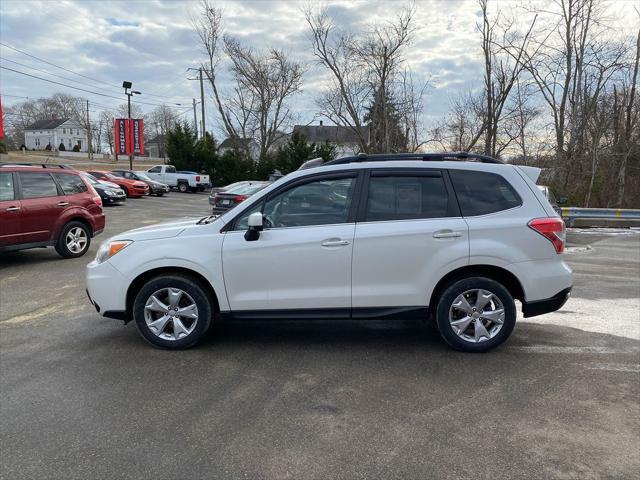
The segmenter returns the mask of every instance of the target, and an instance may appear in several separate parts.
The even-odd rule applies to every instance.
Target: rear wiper
[[[219,215],[210,215],[205,217],[203,217],[195,223],[199,225],[206,224],[213,222]]]

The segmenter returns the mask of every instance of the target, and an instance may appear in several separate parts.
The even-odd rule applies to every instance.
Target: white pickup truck
[[[202,191],[211,186],[209,176],[192,172],[178,172],[174,166],[170,165],[156,165],[146,171],[146,173],[151,179],[168,185],[172,188],[176,188],[181,192],[194,191]]]

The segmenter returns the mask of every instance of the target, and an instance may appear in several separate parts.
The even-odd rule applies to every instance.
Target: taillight
[[[240,203],[247,199],[249,197],[245,195],[238,195],[233,198],[233,199],[236,203]]]
[[[201,177],[200,176],[196,176],[195,180],[197,181],[195,182],[199,182]]]
[[[98,193],[97,192],[90,183],[86,183],[87,186],[92,195],[91,199],[94,203],[100,207],[102,207],[102,200]]]
[[[549,240],[553,245],[558,255],[564,251],[565,243],[565,223],[560,217],[549,217],[547,218],[538,218],[531,220],[528,224],[529,227]]]

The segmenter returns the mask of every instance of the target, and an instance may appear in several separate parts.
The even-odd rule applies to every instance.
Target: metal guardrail
[[[640,226],[640,209],[618,209],[596,208],[561,207],[561,215],[568,227],[579,226]]]

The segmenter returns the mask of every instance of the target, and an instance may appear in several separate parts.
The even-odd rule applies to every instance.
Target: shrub
[[[60,152],[61,151],[65,151],[66,150],[65,146],[63,142],[61,142],[58,148]]]

